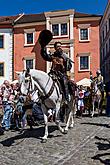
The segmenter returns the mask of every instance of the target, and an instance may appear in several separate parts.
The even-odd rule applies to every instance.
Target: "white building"
[[[12,53],[13,55],[12,51],[13,53],[12,46],[13,46],[12,41],[13,36],[12,31],[12,29],[0,29],[0,84],[1,84],[5,81],[3,80],[7,80],[12,81]]]

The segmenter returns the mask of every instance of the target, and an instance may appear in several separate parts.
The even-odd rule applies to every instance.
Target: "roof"
[[[21,14],[14,16],[1,16],[0,19],[0,25],[4,25],[11,24],[16,20],[16,24],[30,23],[35,22],[41,22],[46,21],[45,13],[41,13],[37,14],[30,14],[24,15],[26,14]],[[102,15],[88,14],[85,13],[75,12],[75,16],[73,17],[78,18],[93,17],[102,17]],[[63,11],[61,12],[66,11],[71,11],[69,10],[58,10],[56,11],[50,11],[52,12],[56,12]]]
[[[0,16],[0,23],[1,25],[6,24],[12,24],[13,21],[17,19],[20,15],[15,15],[17,16]]]
[[[89,14],[85,13],[75,12],[75,18],[79,18],[88,17],[102,17],[102,15]]]
[[[46,20],[44,13],[39,13],[41,14],[32,14],[24,15],[19,19],[17,19],[19,20],[15,22],[18,24],[27,23],[37,22],[41,21],[39,22],[43,21],[47,21]]]

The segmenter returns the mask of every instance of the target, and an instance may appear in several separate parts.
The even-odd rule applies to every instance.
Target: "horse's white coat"
[[[95,102],[99,103],[98,104],[98,115],[100,112],[100,104],[102,97],[101,92],[97,86],[97,84],[94,80],[92,83],[93,83],[93,87],[94,93],[92,97],[92,104],[93,108],[92,111],[92,115],[91,115],[93,118],[95,111]]]
[[[19,79],[20,84],[21,86],[21,90],[22,94],[28,95],[28,92],[32,93],[37,90],[39,91],[40,95],[41,96],[45,96],[50,90],[52,86],[53,82],[52,78],[46,73],[42,71],[33,69],[29,71],[29,75],[31,76],[27,77],[26,76],[25,77],[26,71],[20,74]],[[71,122],[71,126],[72,128],[74,123],[73,116],[73,112],[71,111],[68,116],[67,124],[66,125],[65,130],[64,129],[60,126],[60,122],[58,117],[58,113],[61,107],[62,99],[62,93],[61,95],[59,87],[57,83],[55,83],[54,89],[49,98],[45,99],[45,101],[41,104],[44,115],[45,127],[45,134],[43,138],[45,140],[47,140],[48,134],[48,124],[47,113],[49,109],[55,109],[56,113],[55,112],[56,116],[55,119],[57,120],[55,121],[59,129],[62,133],[66,130],[67,131],[70,124],[70,120],[72,120]],[[71,108],[73,111],[72,107]]]

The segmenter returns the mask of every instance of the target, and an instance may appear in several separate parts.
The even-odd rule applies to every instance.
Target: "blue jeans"
[[[11,105],[9,104],[7,104],[3,106],[4,108],[4,113],[2,121],[2,127],[7,128],[5,129],[9,129],[10,128],[11,120],[13,109]]]

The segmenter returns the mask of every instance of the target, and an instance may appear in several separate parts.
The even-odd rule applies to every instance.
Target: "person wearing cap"
[[[59,80],[61,84],[64,94],[65,98],[67,101],[68,103],[69,99],[68,83],[68,79],[67,72],[71,70],[72,66],[72,62],[70,58],[68,58],[66,54],[63,52],[61,42],[57,41],[59,42],[55,42],[54,45],[55,52],[52,55],[47,53],[45,47],[43,48],[42,46],[41,51],[41,56],[42,56],[44,60],[51,62],[52,62],[52,66],[50,71],[50,75],[55,75],[55,78],[56,76]]]

